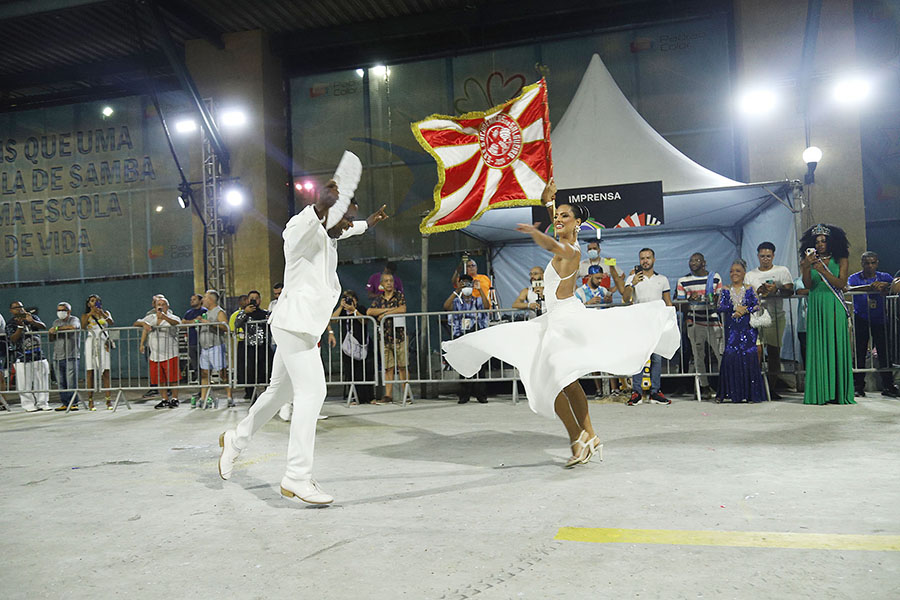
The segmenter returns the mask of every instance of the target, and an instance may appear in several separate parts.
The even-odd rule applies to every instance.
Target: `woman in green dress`
[[[800,270],[805,287],[809,289],[807,323],[807,353],[804,404],[855,404],[852,370],[852,361],[847,308],[841,292],[847,283],[849,264],[849,245],[845,232],[835,225],[819,224],[805,231],[800,241],[801,253]]]

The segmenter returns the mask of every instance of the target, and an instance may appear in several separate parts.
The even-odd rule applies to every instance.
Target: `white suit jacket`
[[[337,274],[337,240],[330,239],[311,204],[289,220],[283,233],[285,262],[284,287],[269,320],[271,325],[288,331],[307,334],[319,337],[327,326],[342,289]],[[344,239],[367,232],[367,221],[354,221],[352,225],[339,239]]]

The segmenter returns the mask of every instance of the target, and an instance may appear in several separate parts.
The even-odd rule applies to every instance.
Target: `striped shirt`
[[[701,300],[689,302],[689,308],[687,316],[688,320],[695,324],[706,325],[719,325],[720,321],[716,309],[715,303],[708,304],[705,297]],[[690,274],[678,279],[676,289],[676,298],[687,299],[692,294],[700,293],[705,296],[707,289],[707,282],[708,276],[698,276]],[[722,282],[718,273],[714,273],[712,281],[712,293],[719,295],[722,289]]]

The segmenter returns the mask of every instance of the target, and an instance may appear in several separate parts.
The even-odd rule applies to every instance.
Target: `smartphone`
[[[813,248],[807,248],[806,251],[806,255],[808,256],[816,254],[816,250]]]
[[[634,274],[637,275],[637,273],[642,272],[643,270],[640,264],[639,264],[634,267]]]

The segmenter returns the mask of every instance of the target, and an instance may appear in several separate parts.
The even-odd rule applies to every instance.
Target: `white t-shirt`
[[[168,322],[157,318],[156,312],[141,319],[141,321],[152,327],[159,327],[148,332],[147,341],[150,351],[150,360],[156,362],[161,362],[169,360],[179,355],[179,347],[177,335],[178,329]],[[169,318],[181,323],[181,319],[170,311],[166,313]]]
[[[751,285],[755,292],[763,284],[771,280],[780,288],[787,284],[793,284],[793,278],[787,267],[783,266],[773,265],[772,268],[766,271],[762,271],[758,268],[752,270],[746,273],[745,279],[745,283]],[[766,299],[761,299],[761,305],[771,312],[779,315],[784,313],[782,298],[770,297]]]
[[[670,292],[670,285],[667,277],[658,273],[654,273],[652,277],[646,278],[634,286],[634,303],[636,304],[658,300],[662,300],[664,292]],[[626,285],[632,284],[635,275],[631,274],[626,280]]]

